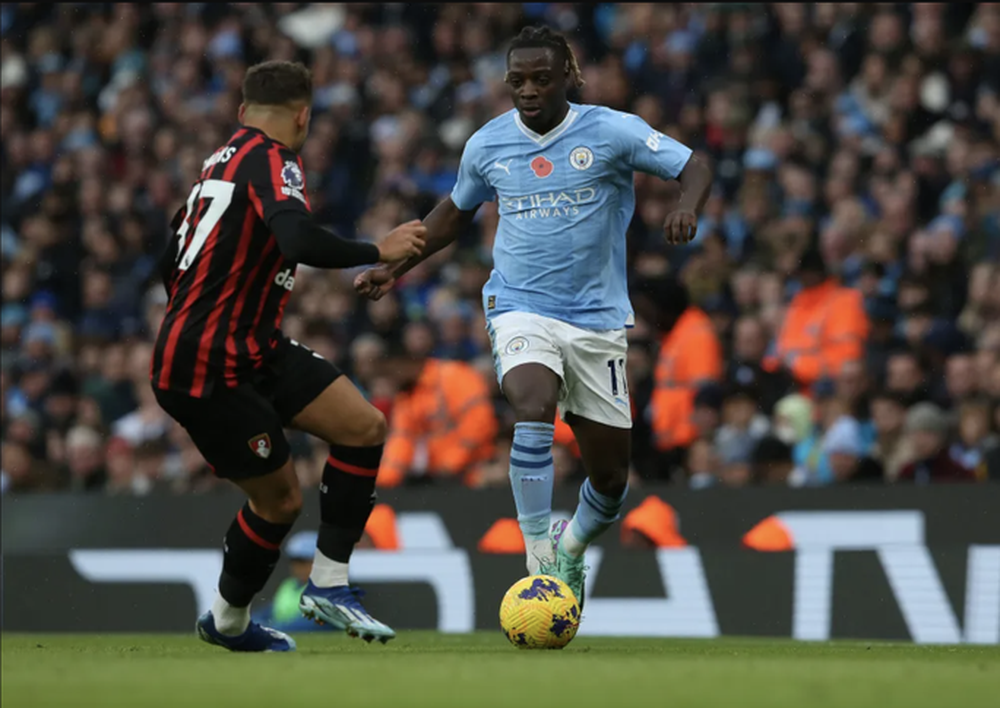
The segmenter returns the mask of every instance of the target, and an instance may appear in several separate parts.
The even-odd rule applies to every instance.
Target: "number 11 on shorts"
[[[617,359],[609,359],[607,363],[610,373],[611,392],[613,396],[619,396],[619,389],[621,389],[621,395],[627,397],[628,395],[628,388],[624,357]]]

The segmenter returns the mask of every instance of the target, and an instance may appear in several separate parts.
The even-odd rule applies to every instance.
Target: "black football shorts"
[[[198,399],[175,391],[153,388],[160,406],[185,429],[217,476],[238,481],[263,476],[279,469],[289,460],[290,448],[284,432],[291,420],[342,374],[338,368],[309,349],[285,337],[258,372],[254,381],[230,388],[220,384],[214,386],[209,396]]]

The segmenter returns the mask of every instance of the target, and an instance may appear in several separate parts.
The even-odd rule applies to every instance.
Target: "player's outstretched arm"
[[[664,235],[669,244],[687,244],[693,239],[697,231],[697,217],[708,198],[712,183],[713,176],[710,168],[702,161],[692,154],[677,179],[680,183],[681,191],[678,201],[667,217],[664,224]]]
[[[426,230],[426,243],[421,252],[410,256],[396,265],[385,265],[365,271],[357,276],[354,285],[359,293],[374,300],[381,298],[392,286],[397,278],[401,276],[421,262],[452,243],[471,224],[477,210],[463,211],[456,206],[449,196],[434,208],[422,222]]]
[[[380,262],[391,263],[420,254],[425,244],[426,229],[420,221],[415,220],[397,227],[378,245],[343,238],[317,224],[309,214],[298,210],[285,210],[273,215],[268,224],[277,241],[283,256],[293,262],[320,268],[347,268]]]

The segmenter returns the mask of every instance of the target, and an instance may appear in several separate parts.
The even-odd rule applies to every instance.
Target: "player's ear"
[[[241,103],[238,110],[238,121],[243,124],[246,110],[246,105],[243,103]]]
[[[311,106],[305,104],[299,111],[297,117],[297,123],[300,128],[304,128],[309,122],[311,111]]]

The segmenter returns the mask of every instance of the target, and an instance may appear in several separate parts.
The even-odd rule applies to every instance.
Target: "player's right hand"
[[[420,220],[414,220],[395,227],[378,246],[380,253],[380,263],[390,263],[421,255],[426,242],[425,240],[427,229]]]
[[[372,300],[378,300],[386,294],[392,287],[395,281],[395,277],[390,269],[383,266],[368,269],[356,276],[354,283],[354,287],[359,294]]]

